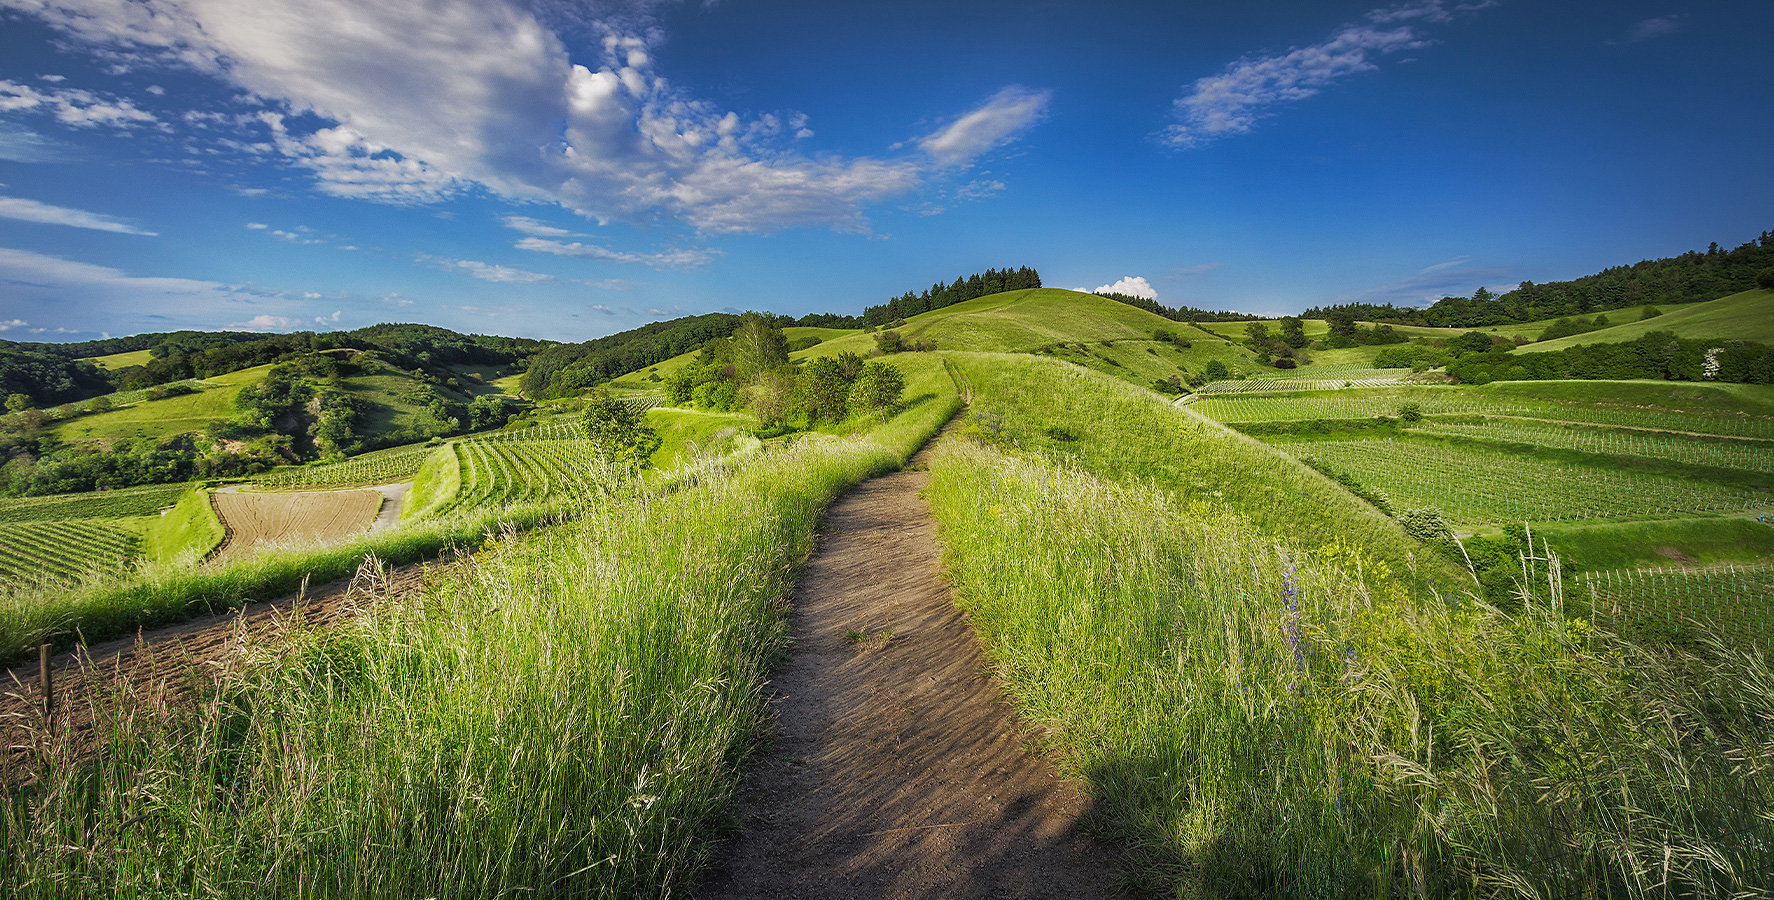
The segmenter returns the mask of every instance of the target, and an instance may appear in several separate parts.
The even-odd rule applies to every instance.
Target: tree
[[[113,403],[107,396],[100,396],[92,399],[88,404],[87,409],[93,413],[101,413],[109,411],[113,408]]]
[[[772,370],[786,362],[788,358],[788,343],[780,328],[776,326],[771,318],[756,312],[746,312],[732,338],[735,373],[740,383],[748,383],[760,373]]]
[[[31,398],[27,395],[22,393],[12,393],[7,398],[5,404],[6,409],[11,412],[20,412],[33,406]]]
[[[1280,319],[1280,340],[1290,347],[1297,349],[1303,348],[1307,345],[1308,340],[1303,328],[1303,323],[1299,317],[1288,316]]]
[[[903,338],[897,330],[884,330],[875,335],[878,350],[882,355],[886,355],[901,352],[905,349]]]
[[[800,401],[812,423],[835,423],[843,421],[853,379],[846,377],[845,367],[837,358],[823,357],[808,362],[799,380]]]
[[[587,434],[594,451],[603,460],[632,468],[643,467],[662,441],[654,430],[629,404],[615,398],[606,390],[600,389],[592,394],[587,402],[583,419]]]
[[[1774,289],[1774,266],[1762,269],[1758,274],[1756,280],[1758,286],[1762,288]]]
[[[905,385],[903,374],[894,365],[878,360],[869,362],[862,367],[850,392],[849,403],[853,411],[860,413],[884,412],[896,408],[901,402]]]
[[[761,425],[766,428],[780,424],[789,415],[800,380],[789,365],[760,374],[747,390],[751,406]]]
[[[1224,380],[1229,377],[1229,373],[1224,363],[1219,360],[1211,360],[1204,366],[1204,373],[1209,381],[1215,381]]]

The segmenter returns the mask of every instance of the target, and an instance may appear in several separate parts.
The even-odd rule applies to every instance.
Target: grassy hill
[[[144,365],[153,358],[150,349],[139,350],[87,358],[88,360],[104,370],[115,370],[127,367]]]
[[[1557,350],[1581,344],[1616,343],[1628,342],[1654,331],[1670,331],[1683,338],[1735,338],[1761,343],[1774,343],[1774,290],[1760,289],[1735,294],[1707,302],[1675,307],[1652,319],[1625,322],[1592,332],[1534,344],[1522,348],[1522,353]],[[1610,321],[1618,321],[1610,311]]]

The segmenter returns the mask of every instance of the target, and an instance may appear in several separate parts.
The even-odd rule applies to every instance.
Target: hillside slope
[[[1667,331],[1689,339],[1733,338],[1763,343],[1774,342],[1774,290],[1758,289],[1732,295],[1703,303],[1684,305],[1647,320],[1633,321],[1578,335],[1527,345],[1519,352],[1534,352],[1559,350],[1578,345],[1628,342],[1655,331]]]

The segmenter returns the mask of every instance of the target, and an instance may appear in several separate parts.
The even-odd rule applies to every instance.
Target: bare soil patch
[[[1116,895],[1118,863],[1111,851],[1079,829],[1091,802],[1044,758],[1030,751],[942,575],[933,517],[919,493],[929,480],[926,471],[906,471],[869,481],[833,505],[816,551],[796,589],[791,617],[795,651],[771,681],[775,734],[736,798],[739,833],[719,850],[699,893],[705,897],[1099,897]]]
[[[344,490],[335,491],[275,493],[250,493],[219,491],[212,494],[212,503],[227,532],[227,538],[211,557],[212,561],[225,562],[246,558],[265,548],[321,545],[355,536],[369,527],[385,502],[381,490]]]

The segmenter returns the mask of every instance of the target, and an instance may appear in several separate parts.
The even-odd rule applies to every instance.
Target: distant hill
[[[1589,332],[1525,345],[1519,352],[1538,352],[1562,350],[1575,345],[1621,343],[1635,340],[1651,332],[1669,332],[1681,338],[1696,339],[1721,338],[1746,340],[1761,343],[1774,343],[1774,290],[1756,289],[1701,303],[1678,306],[1652,318],[1625,322]]]
[[[1727,252],[1714,242],[1706,251],[1691,251],[1678,256],[1613,267],[1596,274],[1568,281],[1539,284],[1528,282],[1500,296],[1482,288],[1470,298],[1446,297],[1424,309],[1403,308],[1385,304],[1352,303],[1309,309],[1300,315],[1307,318],[1326,318],[1340,309],[1364,321],[1460,328],[1476,328],[1588,314],[1648,304],[1677,304],[1709,301],[1761,287],[1760,279],[1774,267],[1774,232],[1764,231],[1758,238]]]

